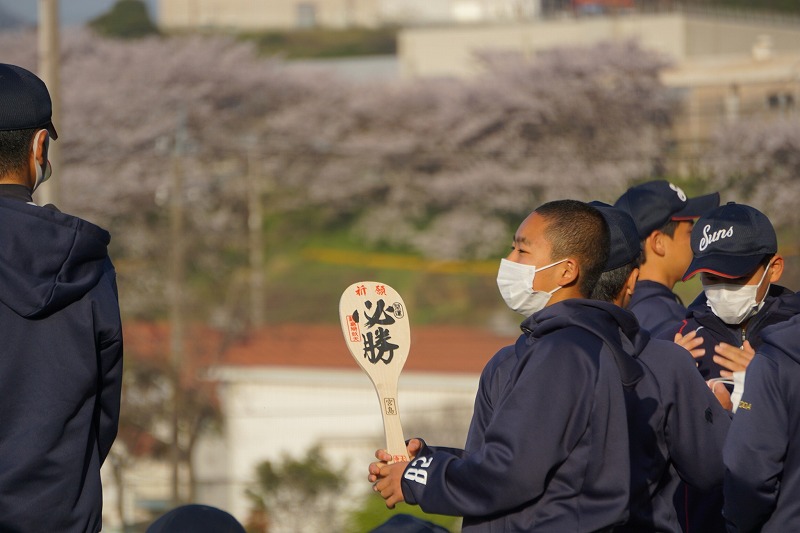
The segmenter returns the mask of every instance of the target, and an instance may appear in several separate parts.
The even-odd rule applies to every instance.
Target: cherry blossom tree
[[[663,59],[631,42],[549,51],[529,60],[514,54],[482,53],[485,74],[473,80],[424,80],[354,88],[349,92],[326,94],[321,105],[297,106],[269,119],[265,135],[300,141],[292,148],[301,156],[292,162],[292,181],[308,184],[308,198],[329,210],[354,216],[354,229],[370,241],[413,248],[432,257],[485,257],[498,253],[498,244],[508,241],[512,223],[543,201],[559,197],[614,199],[632,180],[649,177],[660,169],[676,103],[658,80],[658,71],[667,64]],[[286,159],[273,157],[274,173],[285,177]]]
[[[118,41],[101,38],[87,31],[65,32],[62,44],[62,124],[58,124],[63,160],[55,178],[62,181],[60,207],[111,229],[114,258],[127,263],[130,275],[119,281],[128,285],[123,303],[128,314],[151,316],[163,307],[165,261],[170,244],[164,239],[170,178],[180,172],[188,222],[185,243],[193,264],[189,275],[210,278],[212,286],[223,284],[237,265],[224,261],[224,252],[244,247],[247,185],[244,162],[251,145],[259,147],[258,124],[284,108],[305,102],[334,82],[285,68],[280,61],[257,57],[252,45],[221,37],[150,38],[133,41]],[[35,70],[36,35],[30,31],[0,34],[4,60]],[[202,308],[199,301],[189,302],[191,308]]]
[[[740,121],[719,131],[705,159],[710,175],[710,183],[725,194],[726,199],[750,204],[764,212],[777,227],[800,226],[800,213],[796,207],[800,191],[800,123],[795,116]]]
[[[331,219],[351,221],[356,232],[369,241],[409,247],[433,257],[486,257],[497,253],[512,229],[509,224],[543,201],[563,196],[612,198],[632,180],[650,176],[658,169],[675,104],[657,78],[665,60],[631,42],[548,51],[529,59],[514,54],[482,53],[483,75],[471,80],[420,80],[356,85],[286,67],[279,60],[258,58],[250,45],[219,37],[152,38],[131,42],[107,41],[85,31],[66,36],[64,46],[64,155],[65,208],[125,228],[122,255],[145,263],[163,255],[164,243],[159,233],[168,177],[181,168],[193,231],[192,250],[198,268],[227,278],[232,273],[219,263],[219,247],[235,246],[243,226],[247,181],[243,179],[245,158],[256,161],[259,176],[268,180],[285,207],[314,206]],[[158,277],[141,273],[143,302],[160,292]],[[13,47],[31,62],[30,48],[16,41]]]

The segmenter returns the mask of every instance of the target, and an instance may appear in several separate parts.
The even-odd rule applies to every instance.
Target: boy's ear
[[[627,296],[632,296],[634,292],[635,285],[638,280],[640,270],[637,266],[637,268],[632,269],[625,284],[625,289]]]
[[[663,257],[666,253],[666,248],[664,240],[667,236],[659,230],[654,230],[647,238],[645,244],[646,247],[655,254]]]
[[[575,282],[579,278],[580,268],[578,262],[572,258],[569,258],[558,266],[560,269],[560,274],[558,282],[560,286],[566,286]]]
[[[769,267],[771,271],[769,275],[769,279],[770,283],[775,283],[779,281],[782,275],[784,268],[784,260],[782,256],[777,253]]]

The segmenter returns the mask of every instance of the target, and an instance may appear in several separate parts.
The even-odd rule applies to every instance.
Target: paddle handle
[[[409,460],[401,423],[397,399],[397,383],[392,384],[376,384],[375,386],[380,403],[387,446],[386,450],[392,457],[390,463],[401,462],[408,462]]]

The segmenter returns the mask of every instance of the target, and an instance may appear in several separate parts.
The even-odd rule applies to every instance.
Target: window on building
[[[766,99],[768,108],[773,111],[786,111],[794,109],[795,101],[793,93],[785,93],[772,93],[768,94]]]
[[[301,2],[296,5],[297,23],[297,27],[302,28],[311,28],[316,26],[316,8],[315,4],[308,2]]]

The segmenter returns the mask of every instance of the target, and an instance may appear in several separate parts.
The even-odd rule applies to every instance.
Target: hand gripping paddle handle
[[[388,453],[392,455],[392,462],[409,461],[401,425],[397,400],[398,380],[407,357],[410,345],[410,329],[405,304],[397,292],[389,286],[380,282],[362,281],[352,285],[345,290],[340,300],[339,312],[342,329],[347,346],[352,356],[370,378],[379,398]]]

